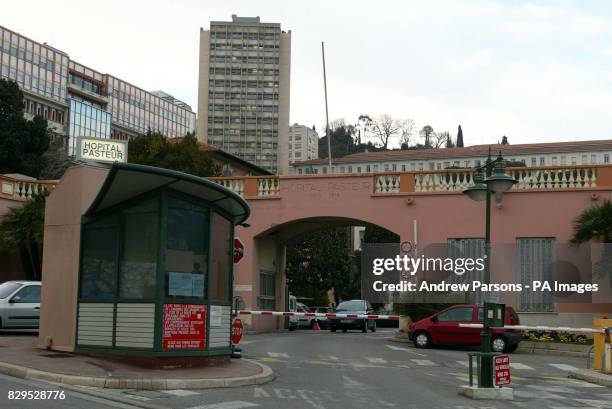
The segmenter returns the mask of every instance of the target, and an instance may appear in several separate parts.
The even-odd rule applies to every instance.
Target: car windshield
[[[22,284],[14,282],[6,282],[2,284],[0,284],[0,299],[4,299],[14,292],[15,290],[19,288]]]
[[[365,305],[364,301],[358,300],[354,300],[350,301],[347,301],[343,302],[338,305],[337,310],[352,311],[365,310]]]

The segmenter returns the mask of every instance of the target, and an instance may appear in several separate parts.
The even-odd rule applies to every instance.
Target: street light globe
[[[517,180],[510,176],[505,173],[505,164],[501,160],[496,163],[495,168],[495,173],[491,176],[486,179],[485,182],[489,190],[498,194],[501,194],[509,190],[512,186],[518,182]]]
[[[484,175],[479,171],[474,174],[473,180],[475,184],[467,188],[462,192],[469,196],[472,200],[477,201],[483,201],[486,199],[487,191],[487,186],[484,182]]]

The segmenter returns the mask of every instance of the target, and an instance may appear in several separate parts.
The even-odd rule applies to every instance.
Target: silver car
[[[8,281],[0,284],[0,329],[19,328],[39,328],[40,307],[41,281]]]

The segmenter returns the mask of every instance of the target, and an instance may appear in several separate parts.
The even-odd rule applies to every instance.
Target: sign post
[[[500,355],[494,357],[495,381],[495,385],[499,387],[510,384],[511,382],[510,368],[509,355]]]
[[[238,345],[243,335],[243,326],[242,321],[238,318],[236,318],[233,323],[232,327],[231,336],[231,340],[233,345]]]

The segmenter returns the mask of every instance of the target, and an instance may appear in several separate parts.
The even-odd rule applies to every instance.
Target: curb
[[[608,387],[612,387],[612,375],[608,375],[603,373],[592,370],[578,370],[569,372],[569,377],[585,381],[599,385]]]
[[[263,384],[275,380],[275,375],[271,368],[261,363],[248,359],[242,359],[260,367],[263,371],[256,375],[241,377],[225,378],[177,379],[147,378],[104,378],[62,374],[42,371],[11,364],[0,362],[0,373],[22,379],[32,379],[45,381],[63,385],[85,386],[102,388],[115,389],[157,390],[176,389],[194,389],[227,388]]]

